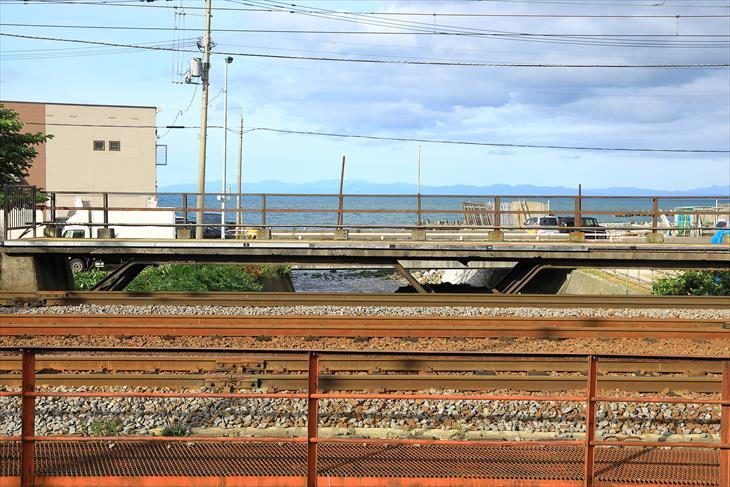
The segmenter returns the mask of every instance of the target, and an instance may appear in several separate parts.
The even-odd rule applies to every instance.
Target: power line
[[[310,131],[304,131],[266,127],[253,127],[243,131],[246,133],[260,131],[284,134],[373,140],[403,142],[415,142],[437,144],[474,146],[543,149],[575,150],[586,151],[625,152],[684,153],[698,153],[721,154],[730,153],[730,150],[700,149],[669,149],[647,148],[601,147],[560,145],[547,145],[487,142],[435,139],[394,137]],[[25,125],[75,127],[111,128],[168,129],[199,129],[201,126],[174,125],[174,124],[164,126],[148,125],[87,124],[59,123],[24,122]],[[218,125],[209,125],[208,128],[224,128]],[[229,128],[229,132],[240,134],[237,130]]]
[[[297,4],[287,3],[277,0],[228,0],[234,3],[239,3],[244,5],[265,7],[269,6],[286,12],[300,14],[304,16],[337,21],[390,28],[407,29],[409,33],[418,32],[429,35],[458,35],[480,37],[490,37],[495,35],[504,40],[579,45],[605,45],[629,47],[686,47],[675,43],[668,45],[664,44],[648,43],[644,41],[633,41],[628,43],[624,40],[606,39],[598,40],[585,36],[576,36],[562,35],[548,36],[516,32],[487,30],[483,29],[444,25],[438,25],[421,22],[354,15],[343,14],[332,10],[310,7],[301,7]]]
[[[220,55],[226,55],[272,59],[343,62],[370,64],[389,64],[472,67],[510,67],[533,68],[665,68],[673,69],[720,68],[730,67],[730,63],[661,64],[565,64],[543,63],[498,63],[476,62],[438,61],[394,60],[378,59],[299,56],[238,52],[224,52],[214,53]],[[0,32],[0,36],[37,40],[74,43],[112,47],[123,47],[143,50],[173,52],[188,52],[199,53],[197,50],[152,46],[74,39],[5,33]]]
[[[503,143],[494,143],[467,141],[459,141],[436,139],[408,138],[376,136],[368,135],[345,134],[309,131],[302,131],[270,128],[266,127],[253,127],[245,132],[260,131],[288,134],[361,139],[406,142],[415,142],[441,144],[478,146],[545,149],[578,150],[587,151],[610,151],[633,152],[652,152],[675,153],[730,153],[730,150],[681,149],[632,148],[622,148],[578,146],[546,145]]]
[[[510,36],[562,37],[583,38],[697,38],[730,38],[730,34],[589,34],[508,32],[487,32],[479,35],[495,37]],[[222,28],[212,28],[210,32],[233,33],[270,33],[325,34],[356,34],[375,35],[406,34],[410,35],[415,34],[446,35],[460,33],[439,31],[421,32],[346,31],[338,30],[297,30]],[[84,25],[56,24],[0,23],[0,26],[11,27],[55,28],[68,29],[111,30],[152,31],[185,31],[202,32],[204,28],[186,28],[143,26]],[[478,35],[471,32],[463,32],[464,35]]]
[[[511,14],[492,14],[444,12],[384,12],[362,11],[343,11],[342,13],[365,15],[422,16],[432,16],[501,17],[556,17],[579,18],[675,18],[677,15],[643,15],[587,14],[525,14],[521,13]],[[131,0],[129,2],[121,3],[99,0],[23,0],[22,5],[26,6],[59,5],[97,6],[169,9],[173,9],[177,6],[171,5],[157,4]],[[532,2],[524,0],[472,0],[486,3],[490,2],[511,3],[528,3],[550,5],[600,6],[643,7],[657,7],[656,1],[637,4],[631,4],[615,3],[615,0],[609,2],[591,3],[587,0],[573,1],[544,1]],[[275,10],[264,8],[228,7],[221,7],[213,6],[212,11],[271,12]],[[686,4],[672,4],[672,8],[730,8],[726,5],[705,5],[694,3]],[[680,17],[693,18],[701,18],[718,17],[714,15],[683,15]],[[0,4],[21,4],[18,0],[0,0]],[[205,7],[185,6],[186,10],[203,10]]]

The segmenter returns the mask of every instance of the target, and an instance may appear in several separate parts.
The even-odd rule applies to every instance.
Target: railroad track
[[[289,354],[278,354],[274,352],[264,354],[185,356],[110,355],[102,353],[97,354],[68,356],[40,355],[35,360],[40,374],[47,373],[109,372],[116,373],[262,373],[305,373],[308,368],[308,357],[293,357]],[[320,370],[327,373],[367,373],[372,374],[395,373],[460,373],[491,374],[502,373],[544,375],[551,373],[584,373],[586,368],[585,360],[531,358],[527,359],[493,360],[475,360],[467,357],[387,358],[372,356],[346,356],[340,358],[324,357],[320,359]],[[721,373],[721,365],[712,363],[628,361],[623,360],[601,362],[599,374],[659,374],[704,375]],[[0,359],[0,373],[17,372],[21,371],[21,358],[17,355],[2,355]]]
[[[135,356],[89,355],[68,357],[38,356],[37,361],[37,384],[51,386],[92,386],[99,387],[120,386],[160,388],[205,388],[212,390],[266,389],[271,390],[301,390],[306,388],[307,359],[275,354],[261,355],[253,354],[242,356]],[[448,358],[408,359],[354,356],[329,359],[323,358],[320,364],[320,386],[326,390],[377,390],[390,392],[423,390],[432,388],[477,391],[504,389],[527,391],[564,391],[585,388],[585,360],[558,360],[532,359],[486,362],[467,358]],[[674,362],[622,361],[602,362],[599,372],[599,383],[602,388],[639,392],[659,392],[668,389],[709,393],[718,391],[720,386],[720,365]],[[20,359],[16,356],[3,356],[0,362],[0,386],[15,387],[20,385]]]
[[[466,337],[477,338],[500,337],[573,338],[657,338],[730,339],[730,324],[720,320],[652,319],[648,318],[546,318],[484,317],[474,318],[452,317],[381,317],[283,316],[218,316],[196,315],[167,316],[161,315],[98,315],[0,314],[0,336],[55,336],[62,335],[85,336],[236,336],[269,337],[281,336],[314,337],[406,337],[417,338],[440,337]]]
[[[446,306],[509,307],[562,307],[607,308],[613,307],[630,308],[676,308],[727,309],[727,297],[697,296],[636,296],[580,295],[511,295],[489,294],[407,294],[313,293],[153,293],[104,292],[60,292],[45,291],[36,293],[22,293],[0,292],[0,306],[65,306],[86,304],[107,305],[178,305],[182,306],[197,305],[222,306],[292,306],[296,305],[349,306],[437,307]]]
[[[322,391],[375,391],[392,392],[437,389],[468,391],[509,390],[535,392],[545,391],[558,392],[585,389],[587,379],[582,376],[550,376],[546,377],[522,376],[433,375],[429,374],[409,375],[345,375],[321,374],[319,384]],[[179,375],[159,374],[38,374],[35,383],[41,386],[146,387],[150,388],[197,389],[234,391],[256,389],[276,391],[306,390],[308,380],[305,374],[252,374],[229,375],[183,374]],[[718,377],[637,377],[607,376],[599,379],[599,388],[604,389],[646,393],[654,393],[668,390],[684,390],[702,393],[718,393],[722,380]],[[17,387],[22,383],[18,374],[0,374],[0,386]]]

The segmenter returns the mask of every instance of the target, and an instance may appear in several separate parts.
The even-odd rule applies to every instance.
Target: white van
[[[560,234],[560,225],[558,217],[554,216],[541,216],[539,217],[532,217],[527,220],[524,225],[528,230],[528,233],[535,233],[541,235],[545,235]]]

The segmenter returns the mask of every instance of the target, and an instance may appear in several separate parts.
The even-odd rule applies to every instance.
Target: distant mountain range
[[[436,186],[421,185],[421,194],[468,195],[535,195],[556,196],[577,195],[577,188],[554,186],[517,185],[496,184],[484,186],[464,185]],[[678,191],[673,191],[628,187],[594,188],[582,188],[583,195],[617,196],[722,196],[730,198],[730,186],[715,185],[708,187]],[[326,180],[304,183],[290,183],[272,180],[258,182],[244,183],[244,193],[252,193],[337,194],[339,189],[339,180]],[[415,184],[401,182],[391,183],[376,183],[363,180],[351,180],[344,183],[344,194],[416,194],[417,188]],[[178,184],[158,188],[158,192],[197,192],[197,186],[193,184]],[[207,192],[220,192],[221,181],[208,181],[206,185]]]

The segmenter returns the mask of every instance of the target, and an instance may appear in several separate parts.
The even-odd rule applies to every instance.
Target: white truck
[[[109,210],[106,228],[113,230],[114,238],[125,239],[174,239],[176,234],[174,209],[158,208],[154,210]],[[96,238],[98,229],[104,228],[104,212],[100,210],[92,210],[80,209],[67,219],[61,233],[63,238],[83,239]],[[100,267],[104,263],[96,259],[81,256],[69,258],[72,271],[79,272],[95,266]]]

